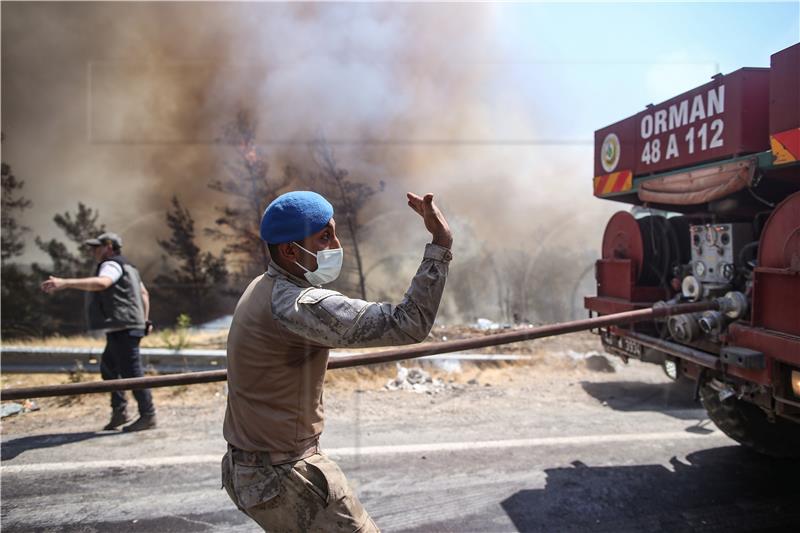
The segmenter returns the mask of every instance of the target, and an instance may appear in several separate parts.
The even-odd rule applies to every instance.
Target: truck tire
[[[738,399],[734,396],[721,402],[717,391],[706,384],[701,387],[701,399],[710,419],[728,436],[743,445],[759,453],[773,457],[784,458],[800,458],[800,425],[778,417],[772,423],[767,417],[766,413],[756,405]]]

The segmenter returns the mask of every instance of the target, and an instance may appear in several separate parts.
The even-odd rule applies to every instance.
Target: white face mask
[[[299,247],[306,252],[316,257],[317,261],[317,269],[313,271],[309,270],[300,263],[294,262],[305,271],[305,278],[313,285],[317,286],[332,282],[337,279],[340,273],[343,261],[343,249],[339,248],[322,250],[316,253],[311,252],[303,247],[299,244],[295,243]]]

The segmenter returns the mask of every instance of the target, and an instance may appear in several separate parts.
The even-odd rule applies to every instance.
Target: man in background
[[[104,380],[139,377],[143,376],[139,347],[140,341],[150,331],[149,312],[149,294],[141,280],[138,270],[121,255],[122,241],[117,234],[109,232],[84,242],[92,250],[97,266],[94,276],[83,278],[62,278],[51,276],[41,284],[42,290],[48,294],[62,290],[71,289],[90,292],[89,315],[89,329],[105,331],[106,345],[101,360],[101,375]],[[150,390],[140,389],[132,392],[138,404],[139,419],[122,429],[127,432],[156,428],[156,414]],[[104,430],[114,430],[130,421],[127,412],[127,401],[124,391],[113,391],[111,395],[112,416]]]

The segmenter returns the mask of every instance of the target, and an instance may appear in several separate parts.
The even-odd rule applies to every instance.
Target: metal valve
[[[747,297],[742,292],[732,291],[725,294],[725,296],[717,299],[719,311],[725,315],[728,319],[735,320],[740,318],[746,314],[748,309],[748,302]]]
[[[724,316],[719,311],[705,311],[702,315],[698,322],[701,329],[705,334],[715,336],[721,332],[725,324]]]

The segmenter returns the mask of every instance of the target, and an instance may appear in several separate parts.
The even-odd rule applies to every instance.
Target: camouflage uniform
[[[222,482],[235,504],[267,531],[378,531],[376,526],[348,485],[345,476],[336,464],[320,451],[318,443],[324,424],[322,394],[329,349],[335,347],[350,348],[410,344],[424,340],[432,327],[443,291],[451,254],[447,248],[428,244],[421,264],[401,304],[375,303],[349,298],[335,291],[313,287],[305,280],[292,275],[273,263],[266,273],[251,282],[237,305],[228,339],[228,400],[223,431],[230,448],[222,461]]]

